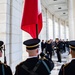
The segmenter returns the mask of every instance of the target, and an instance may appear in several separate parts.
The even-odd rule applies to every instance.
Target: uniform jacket
[[[75,59],[71,61],[71,62],[64,65],[63,64],[60,70],[58,75],[75,75]]]
[[[3,75],[3,71],[2,66],[3,64],[5,75],[12,75],[12,72],[9,66],[4,64],[1,62],[0,63],[0,75]]]
[[[26,65],[24,66],[29,67],[27,68],[31,71],[34,67],[38,61],[39,59],[36,57],[32,58],[29,58],[25,61],[19,64],[16,68],[16,70],[15,75],[29,75],[29,74],[26,70],[22,68],[22,65]],[[47,70],[43,64],[40,64],[40,65],[36,71],[37,74],[40,75],[49,75],[47,71]],[[50,63],[46,60],[45,61],[48,66],[51,71],[52,69]]]

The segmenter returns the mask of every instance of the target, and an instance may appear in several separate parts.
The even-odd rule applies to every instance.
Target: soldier
[[[9,66],[5,64],[0,61],[0,75],[12,75],[12,72]],[[3,41],[0,41],[0,57],[2,57],[2,51],[3,47],[2,47],[4,43]]]
[[[75,40],[71,41],[69,43],[71,51],[70,52],[72,56],[72,58],[71,62],[68,63],[63,65],[62,66],[60,70],[58,75],[74,75],[75,73]]]
[[[38,50],[40,40],[38,39],[31,39],[24,41],[23,44],[26,45],[26,51],[28,52],[29,56],[27,59],[28,60],[26,60],[18,65],[17,64],[15,75],[50,75],[50,71],[54,68],[51,68],[51,66],[48,60],[44,59],[41,61],[42,60],[38,58],[38,52],[39,48]]]

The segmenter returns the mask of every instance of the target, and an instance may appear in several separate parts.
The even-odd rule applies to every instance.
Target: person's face
[[[2,51],[0,51],[0,57],[2,57]]]
[[[56,40],[56,43],[58,43],[58,40]]]

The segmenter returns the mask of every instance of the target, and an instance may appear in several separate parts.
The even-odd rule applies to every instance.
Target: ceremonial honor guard
[[[71,41],[69,43],[71,51],[70,52],[72,56],[72,58],[71,62],[68,63],[63,65],[62,66],[60,70],[58,75],[75,75],[75,40]]]
[[[30,39],[25,41],[24,40],[23,44],[26,45],[26,51],[28,52],[29,56],[27,59],[28,60],[26,60],[18,65],[17,64],[15,75],[50,75],[50,71],[54,68],[51,68],[51,66],[48,60],[45,59],[41,60],[38,58],[38,52],[39,48],[38,50],[40,40],[38,39]]]
[[[5,64],[0,61],[0,75],[12,75],[12,72],[9,66]],[[2,41],[0,41],[0,57],[2,57],[2,53],[3,47],[4,42]]]

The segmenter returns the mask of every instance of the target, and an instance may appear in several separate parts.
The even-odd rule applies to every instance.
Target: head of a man
[[[3,47],[2,47],[4,43],[3,41],[0,41],[0,57],[2,57],[2,51]]]
[[[40,39],[29,39],[25,41],[24,40],[23,44],[26,45],[26,51],[28,52],[29,56],[37,56],[38,54],[38,52],[39,48],[38,50],[39,46]]]
[[[44,43],[44,40],[41,41]]]
[[[57,44],[59,42],[59,38],[57,38],[55,40]]]
[[[75,40],[69,42],[70,52],[72,56],[72,58],[75,58]]]

